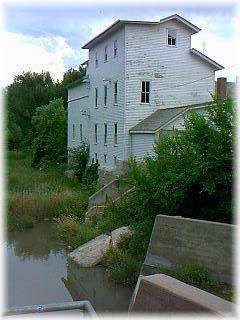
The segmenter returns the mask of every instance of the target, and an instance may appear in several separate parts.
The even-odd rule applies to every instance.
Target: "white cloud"
[[[1,60],[2,64],[1,81],[1,86],[4,86],[10,83],[15,75],[22,73],[24,71],[35,71],[33,72],[49,71],[55,80],[62,78],[63,74],[69,67],[64,64],[64,59],[77,59],[82,60],[81,57],[84,53],[75,51],[68,45],[63,37],[53,37],[49,36],[37,38],[20,34],[8,32],[2,32],[1,37],[1,42],[4,43]]]
[[[106,29],[112,24],[116,21],[116,19],[106,18],[97,23],[95,23],[91,25],[90,26],[91,32],[91,36],[94,37],[98,35],[98,34],[102,32]]]
[[[55,79],[61,79],[63,74],[72,65],[67,65],[66,60],[76,62],[76,65],[85,60],[88,55],[87,50],[81,50],[80,48],[75,50],[68,45],[65,38],[58,36],[47,35],[40,37],[36,37],[3,31],[1,34],[0,42],[4,44],[0,61],[2,63],[1,74],[1,87],[12,82],[14,76],[25,71],[30,71],[40,72],[47,69]],[[224,23],[227,23],[226,19],[221,20],[221,17],[192,15],[187,18],[203,29],[202,31],[192,37],[192,46],[202,52],[204,41],[205,45],[205,54],[222,65],[227,69],[216,73],[216,76],[227,76],[230,81],[235,81],[236,74],[240,71],[238,59],[237,55],[238,51],[236,47],[236,36],[231,34],[219,35],[219,28],[223,28]],[[92,23],[89,25],[91,32],[90,39],[104,30],[116,20],[110,16],[100,20],[96,23]],[[160,19],[159,15],[154,17],[147,17],[146,20],[151,20],[156,21]],[[236,18],[233,17],[230,23],[237,22]],[[239,67],[232,68],[235,64]]]

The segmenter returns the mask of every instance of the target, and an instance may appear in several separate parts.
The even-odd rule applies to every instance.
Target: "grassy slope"
[[[7,170],[8,209],[7,220],[7,224],[8,230],[22,230],[27,227],[33,225],[38,221],[55,218],[62,214],[67,215],[71,214],[75,215],[81,220],[86,209],[88,198],[88,192],[82,189],[78,182],[70,180],[64,176],[64,168],[54,168],[50,166],[46,169],[41,170],[30,167],[31,159],[31,155],[29,152],[15,151],[7,152],[7,160],[6,164]]]

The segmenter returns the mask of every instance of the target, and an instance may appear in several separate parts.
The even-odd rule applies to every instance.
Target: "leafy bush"
[[[74,172],[75,176],[78,178],[79,182],[82,182],[83,177],[86,170],[87,165],[89,157],[89,147],[87,144],[83,143],[78,147],[74,148],[73,148],[69,150],[69,157],[70,167]]]
[[[136,281],[138,277],[140,268],[141,268],[141,263],[137,259],[132,256],[127,255],[127,254],[120,250],[116,248],[116,249],[111,247],[105,254],[100,264],[102,266],[105,268],[108,275],[115,283],[121,283],[127,285],[133,285]]]
[[[155,157],[146,157],[142,164],[138,165],[132,158],[130,161],[130,175],[129,182],[134,188],[142,208],[143,213],[151,217],[158,213],[173,215],[180,215],[188,217],[230,223],[232,222],[232,172],[233,150],[233,136],[232,132],[233,120],[233,102],[229,99],[210,103],[207,109],[207,118],[193,111],[189,112],[184,131],[178,132],[176,131],[174,135],[161,135],[155,146]]]
[[[32,120],[33,125],[35,132],[35,136],[33,142],[34,157],[33,158],[32,165],[35,167],[39,166],[42,160],[49,160],[55,163],[62,163],[66,162],[67,158],[67,117],[66,112],[63,106],[63,99],[57,99],[51,101],[48,105],[37,108],[36,113]]]
[[[94,162],[93,160],[90,166],[87,166],[86,170],[83,176],[83,183],[86,187],[87,188],[92,191],[95,192],[97,191],[97,184],[99,176],[99,165],[98,161]]]
[[[98,161],[93,160],[91,164],[87,166],[89,159],[89,147],[86,143],[82,143],[79,147],[73,148],[69,150],[69,159],[70,167],[74,172],[75,175],[82,184],[84,188],[89,190],[92,194],[93,193],[97,191],[97,184],[99,176],[98,171],[99,165]]]

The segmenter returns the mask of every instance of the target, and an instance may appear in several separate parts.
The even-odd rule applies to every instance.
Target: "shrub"
[[[96,185],[98,181],[99,175],[98,171],[99,167],[99,165],[98,161],[94,162],[93,160],[91,164],[91,165],[87,167],[83,177],[83,184],[90,189],[96,189]]]
[[[187,217],[230,223],[232,220],[232,171],[233,149],[233,136],[232,132],[233,120],[233,102],[229,99],[210,103],[207,109],[207,118],[193,111],[189,112],[185,125],[185,130],[180,132],[176,131],[174,135],[161,135],[155,146],[155,156],[145,158],[142,164],[137,164],[132,158],[129,162],[130,167],[129,182],[135,190],[136,196],[141,204],[141,210],[143,214],[154,217],[156,213],[175,215],[181,215]]]
[[[100,264],[102,266],[105,268],[108,275],[115,283],[121,283],[127,285],[133,285],[136,281],[138,277],[141,265],[141,262],[140,262],[135,258],[131,256],[126,254],[122,251],[118,249],[112,248],[110,248],[105,254]]]
[[[69,152],[69,157],[70,167],[74,172],[75,176],[77,177],[80,182],[82,182],[83,176],[85,172],[87,165],[89,157],[89,147],[87,144],[83,143],[81,146],[74,148],[70,149]]]

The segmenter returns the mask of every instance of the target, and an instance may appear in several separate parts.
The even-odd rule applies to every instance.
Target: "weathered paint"
[[[130,135],[129,129],[158,109],[200,103],[211,100],[211,95],[214,91],[214,80],[215,72],[214,67],[190,53],[191,43],[191,31],[178,22],[168,21],[163,23],[151,25],[141,24],[125,24],[117,31],[111,34],[89,50],[89,62],[88,66],[89,88],[84,84],[69,90],[69,100],[85,96],[85,98],[69,102],[68,112],[69,116],[68,143],[69,147],[80,144],[80,140],[72,141],[71,131],[73,122],[83,123],[84,135],[90,145],[90,157],[95,159],[96,153],[101,167],[111,170],[115,168],[115,162],[125,160],[132,154],[140,160],[147,153],[152,154],[152,146],[155,136],[146,134]],[[150,81],[150,103],[140,103],[141,81]],[[167,28],[173,28],[177,30],[177,46],[173,47],[167,45]],[[118,104],[114,106],[114,84],[116,80],[118,84]],[[117,121],[118,127],[118,143],[114,146],[114,125]],[[108,125],[108,143],[104,145],[104,124]],[[104,85],[108,85],[107,106],[104,106]],[[94,138],[94,125],[98,123],[98,143],[96,144]],[[95,108],[95,88],[98,88],[98,108]],[[106,45],[108,49],[108,61],[104,63],[104,55]],[[117,56],[114,58],[114,43],[117,39]],[[95,67],[96,52],[98,59],[98,68]],[[87,115],[80,112],[87,109]]]

